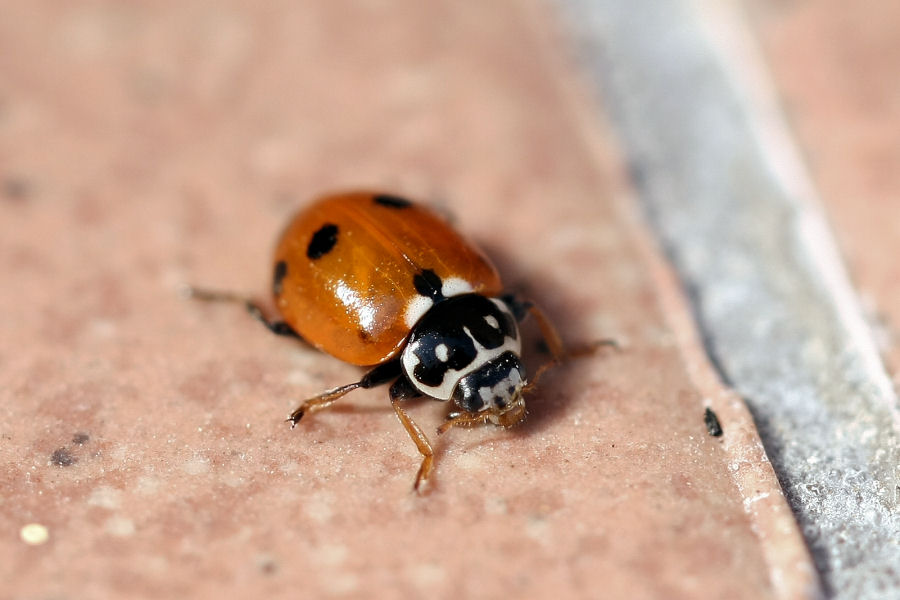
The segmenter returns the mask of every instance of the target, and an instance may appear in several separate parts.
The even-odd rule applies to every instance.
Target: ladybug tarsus
[[[382,381],[368,382],[364,386],[365,376],[362,380],[334,388],[326,391],[318,395],[303,401],[298,408],[293,411],[288,419],[294,426],[305,414],[319,411],[328,407],[339,399],[355,389],[362,388],[372,387],[386,383],[391,380]],[[382,365],[369,372],[371,373],[376,371],[386,365]]]

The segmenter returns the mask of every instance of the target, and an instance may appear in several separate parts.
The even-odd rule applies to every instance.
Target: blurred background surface
[[[358,2],[0,3],[0,310],[4,314],[0,344],[0,597],[347,597],[589,597],[880,598],[898,594],[897,435],[898,214],[900,13],[896,3],[676,1],[668,4],[577,0],[471,3],[366,0]],[[274,339],[237,309],[187,303],[176,292],[186,282],[266,295],[271,247],[289,215],[320,192],[347,187],[375,187],[429,201],[488,252],[510,287],[540,301],[568,340],[616,337],[625,349],[564,366],[543,380],[522,429],[457,431],[439,440],[436,488],[423,499],[409,493],[417,457],[379,389],[364,393],[292,432],[280,421],[302,398],[357,377],[357,370],[288,340]],[[429,432],[441,422],[443,407],[423,402],[410,409]],[[706,406],[720,415],[725,435],[711,438],[702,420]]]

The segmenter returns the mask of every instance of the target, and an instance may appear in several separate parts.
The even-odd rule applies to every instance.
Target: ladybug
[[[324,196],[295,215],[279,239],[274,255],[272,294],[282,320],[269,320],[254,300],[229,293],[192,288],[189,293],[197,299],[242,302],[253,316],[276,334],[294,336],[343,361],[369,369],[359,381],[331,389],[302,402],[288,419],[293,428],[305,415],[327,407],[352,390],[389,384],[390,404],[423,458],[413,486],[420,491],[433,471],[433,450],[428,438],[402,407],[403,400],[424,397],[454,404],[438,434],[454,427],[491,423],[508,429],[526,418],[525,392],[531,387],[521,357],[522,343],[518,323],[529,313],[535,317],[553,359],[537,373],[566,356],[560,338],[544,315],[532,304],[505,294],[498,272],[488,259],[431,209],[394,195],[362,191]]]

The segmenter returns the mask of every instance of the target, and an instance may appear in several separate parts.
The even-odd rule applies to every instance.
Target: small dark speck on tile
[[[32,185],[26,179],[19,177],[6,177],[0,185],[4,197],[9,200],[18,201],[24,201],[31,195],[32,189]]]
[[[704,422],[710,436],[718,437],[723,435],[723,430],[716,414],[711,409],[707,407],[704,413]]]
[[[50,460],[54,464],[63,467],[67,467],[72,465],[77,462],[77,458],[70,453],[68,449],[60,447],[51,454]]]
[[[78,432],[73,435],[72,442],[78,445],[83,445],[87,443],[90,439],[90,435],[85,432]]]
[[[270,557],[260,557],[257,562],[257,565],[261,572],[267,575],[272,575],[278,571],[278,565],[275,559]]]
[[[647,167],[644,163],[637,161],[631,161],[627,166],[630,177],[632,181],[637,188],[643,188],[647,183],[648,175],[647,171],[648,171]]]

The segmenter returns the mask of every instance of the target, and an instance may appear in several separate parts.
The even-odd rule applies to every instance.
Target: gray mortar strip
[[[725,380],[743,396],[752,412],[769,455],[814,556],[829,596],[865,600],[900,595],[900,515],[897,510],[900,415],[896,398],[824,220],[812,186],[769,91],[771,86],[741,18],[726,9],[734,5],[724,0],[557,0],[577,42],[580,60],[593,79],[626,154],[645,211],[688,292],[707,350]]]

